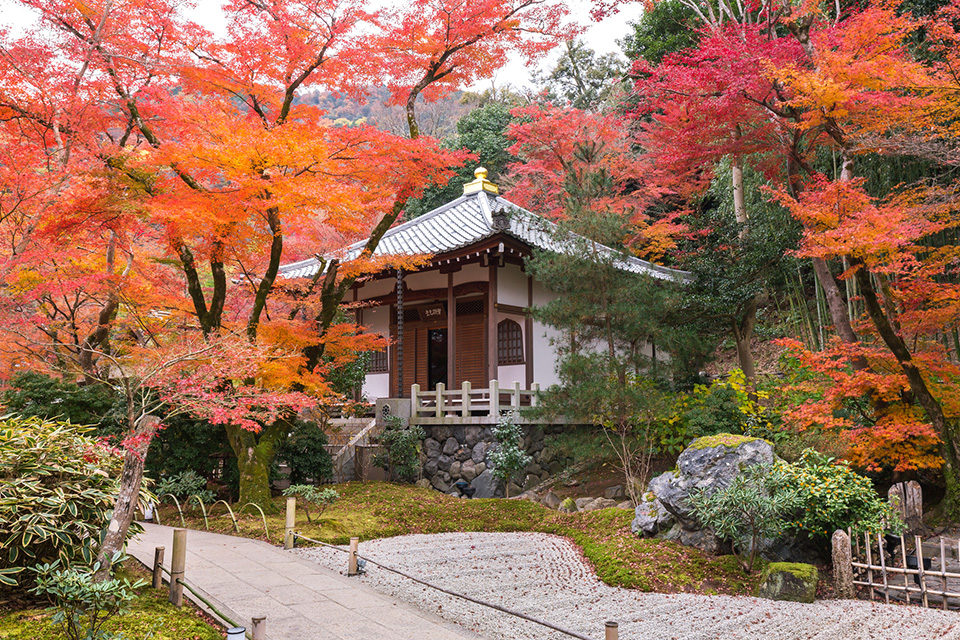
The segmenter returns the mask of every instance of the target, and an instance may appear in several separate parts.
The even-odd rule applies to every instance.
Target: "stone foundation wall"
[[[497,445],[490,425],[422,425],[427,435],[423,443],[424,458],[423,477],[436,489],[445,493],[459,493],[454,485],[461,480],[467,482],[475,491],[474,498],[504,497],[504,488],[492,474],[488,455]],[[568,427],[557,425],[524,425],[523,449],[534,459],[518,477],[520,484],[511,483],[510,496],[516,495],[564,469],[571,461],[544,447],[544,436]]]

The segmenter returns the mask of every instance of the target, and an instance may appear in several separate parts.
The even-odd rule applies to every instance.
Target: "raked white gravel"
[[[603,638],[603,621],[618,620],[621,640],[710,640],[714,639],[787,640],[931,640],[944,638],[960,640],[960,613],[857,601],[830,600],[809,604],[775,602],[758,598],[680,594],[652,594],[608,586],[599,581],[573,544],[565,538],[535,533],[452,533],[404,536],[361,543],[360,553],[431,583],[525,613],[594,638]],[[370,565],[359,579],[376,589],[458,623],[490,639],[519,640],[562,640],[570,638],[537,625],[442,593]],[[346,554],[329,549],[313,548],[296,551],[334,570],[346,572]]]

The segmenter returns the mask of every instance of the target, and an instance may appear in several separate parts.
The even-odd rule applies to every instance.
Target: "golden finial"
[[[487,169],[481,166],[476,168],[474,172],[475,178],[473,181],[464,184],[464,195],[475,193],[482,191],[486,191],[493,194],[499,194],[498,186],[487,179],[488,173]]]

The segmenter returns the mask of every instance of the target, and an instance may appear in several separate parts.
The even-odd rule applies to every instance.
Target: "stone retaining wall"
[[[424,458],[423,477],[436,489],[445,493],[458,493],[454,485],[461,480],[467,482],[475,491],[474,498],[504,497],[504,487],[493,477],[489,461],[489,454],[497,444],[490,425],[422,425],[427,435],[423,443]],[[516,495],[564,469],[571,461],[544,447],[544,436],[571,427],[558,425],[524,425],[523,449],[534,459],[518,477],[523,484],[511,484],[510,496]]]

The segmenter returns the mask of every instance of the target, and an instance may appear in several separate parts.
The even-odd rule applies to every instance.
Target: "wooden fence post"
[[[538,394],[539,396],[540,387],[539,383],[534,383],[530,386],[533,393],[531,397],[531,407],[536,407],[539,403]]]
[[[515,381],[514,386],[512,397],[512,406],[515,410],[519,411],[521,404],[521,385],[519,381]]]
[[[499,384],[497,380],[490,380],[490,415],[495,417],[499,417],[500,412],[499,399]]]
[[[350,541],[348,565],[348,576],[353,576],[358,575],[358,557],[357,559],[359,538],[357,537],[351,537]]]
[[[183,603],[183,587],[180,582],[184,577],[186,549],[186,529],[175,529],[173,533],[173,542],[170,572],[169,593],[169,602],[180,608]]]
[[[284,549],[288,550],[294,548],[294,535],[296,511],[296,498],[290,495],[286,501],[284,545]]]
[[[615,621],[605,621],[605,640],[618,640],[619,635],[618,628],[618,623]]]
[[[420,404],[420,400],[419,396],[420,388],[419,384],[411,384],[411,414],[412,418],[417,418],[419,415]]]
[[[444,398],[445,384],[439,381],[435,386],[436,398],[435,417],[440,418],[444,416]]]
[[[155,553],[152,574],[152,586],[154,589],[158,589],[162,587],[162,565],[165,551],[165,547],[161,546],[155,547]]]
[[[255,616],[250,620],[252,621],[251,628],[251,640],[266,640],[266,629],[265,631],[266,623],[266,616]]]
[[[471,383],[468,381],[463,381],[461,389],[462,402],[461,403],[461,416],[465,418],[470,415],[470,410],[471,400],[470,396],[471,390]]]
[[[855,597],[853,581],[851,540],[847,533],[841,530],[836,530],[832,537],[832,558],[834,583],[837,599],[851,599]]]

